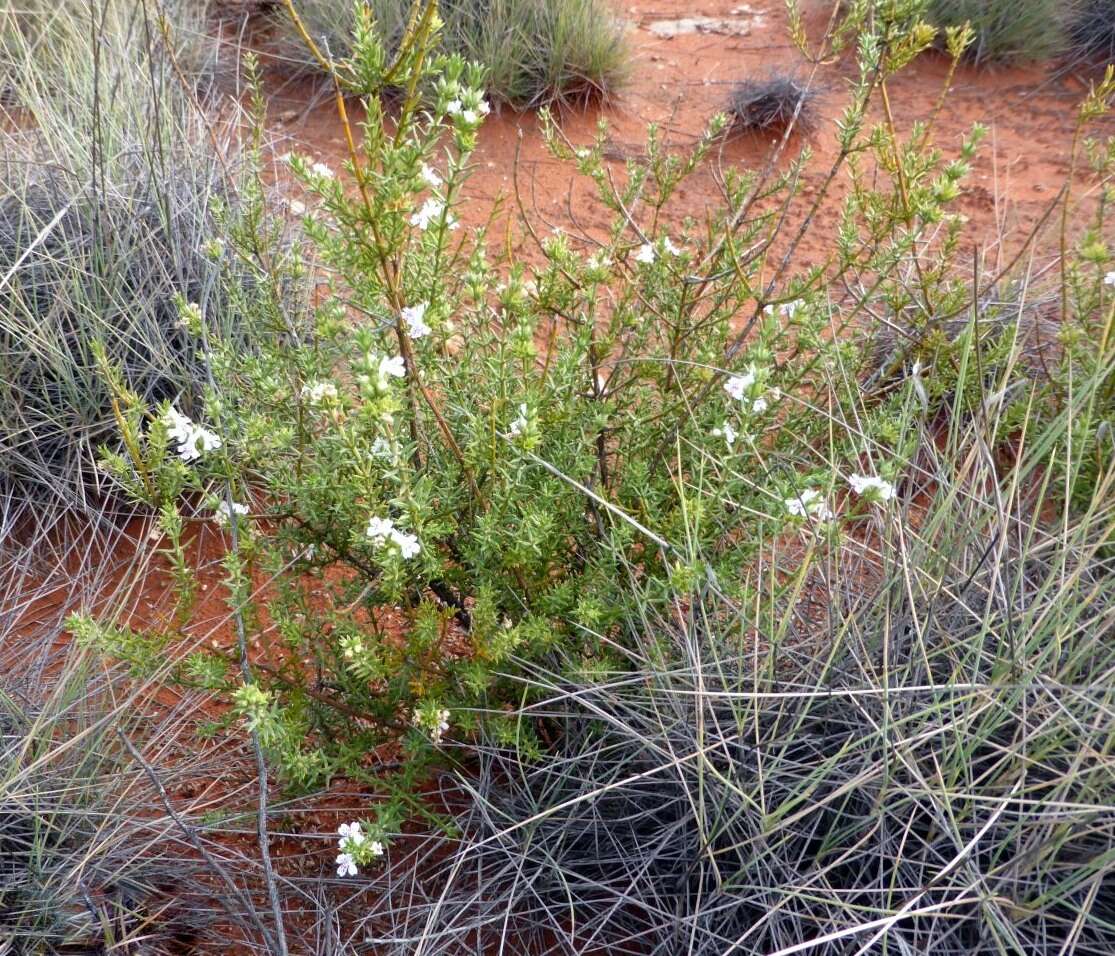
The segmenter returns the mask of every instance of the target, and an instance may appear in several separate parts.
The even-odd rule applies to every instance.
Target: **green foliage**
[[[437,9],[445,24],[442,38],[446,49],[484,67],[484,90],[494,99],[519,107],[537,106],[555,101],[580,104],[609,96],[625,79],[629,66],[624,28],[606,0],[442,0]],[[355,53],[353,37],[362,17],[370,16],[390,55],[398,51],[411,13],[411,0],[295,0],[294,7],[306,31],[324,54],[342,62]],[[316,71],[322,66],[310,55],[288,12],[281,5],[275,16],[281,55],[289,65]]]
[[[125,450],[104,455],[103,466],[134,498],[160,510],[172,553],[180,553],[181,515],[190,504],[225,525],[224,587],[238,649],[198,648],[176,677],[220,692],[262,745],[286,783],[309,788],[340,774],[389,790],[358,865],[409,811],[426,812],[416,794],[429,767],[480,730],[540,753],[545,726],[520,727],[513,706],[544,691],[515,681],[528,667],[557,658],[573,678],[616,671],[636,661],[669,673],[677,653],[666,627],[710,599],[739,616],[741,648],[756,633],[775,648],[761,660],[767,682],[785,676],[822,566],[858,579],[842,558],[923,531],[918,502],[940,491],[962,495],[973,455],[986,467],[1024,440],[1038,443],[1024,470],[1002,466],[1016,493],[1037,481],[1058,514],[1094,513],[1109,491],[1113,343],[1104,203],[1077,250],[1067,247],[1060,332],[1029,350],[1032,291],[1026,281],[976,282],[959,254],[965,219],[954,208],[985,130],[977,126],[950,156],[933,144],[931,122],[898,131],[885,84],[935,40],[916,3],[888,3],[870,11],[853,4],[859,74],[837,126],[837,162],[823,189],[806,202],[797,190],[808,151],[780,167],[726,172],[724,205],[696,220],[672,216],[682,188],[728,123],[717,116],[690,152],[671,151],[652,126],[645,153],[616,178],[605,165],[606,125],[591,145],[573,147],[546,113],[542,130],[553,154],[591,180],[613,222],[599,240],[532,233],[541,261],[495,251],[485,229],[461,230],[455,217],[486,108],[481,67],[435,51],[439,25],[431,4],[416,7],[398,56],[365,21],[357,31],[342,82],[362,97],[366,118],[343,171],[292,156],[289,165],[310,198],[305,251],[280,243],[258,182],[226,225],[221,284],[251,348],[204,327],[180,301],[188,332],[204,349],[214,382],[192,417],[140,395],[107,365]],[[848,184],[826,262],[800,268],[794,254],[838,173]],[[144,636],[80,621],[86,641],[142,665]],[[308,323],[283,297],[316,267],[327,278]],[[852,643],[867,674],[890,645],[889,631],[867,629]],[[1087,147],[1097,177],[1109,189],[1112,152],[1099,144]],[[1111,89],[1103,85],[1080,116],[1082,124],[1104,110]],[[1110,527],[1087,523],[1088,547],[1108,547]],[[838,657],[805,677],[827,682]],[[957,59],[966,38],[954,30],[947,43]],[[945,538],[923,564],[949,556]],[[501,713],[491,729],[480,716],[493,707]],[[256,282],[234,281],[251,264]],[[977,425],[978,442],[956,440]]]

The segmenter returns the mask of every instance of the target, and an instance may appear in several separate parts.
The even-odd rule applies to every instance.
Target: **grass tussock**
[[[929,0],[926,12],[927,21],[940,28],[970,23],[975,36],[966,56],[975,63],[1035,62],[1055,58],[1067,51],[1063,17],[1067,7],[1059,0]]]
[[[443,50],[480,64],[485,70],[487,93],[495,100],[521,109],[555,102],[576,105],[606,98],[622,84],[629,68],[624,29],[605,0],[447,0],[438,5],[444,24],[441,36]],[[335,59],[344,59],[351,53],[355,13],[350,0],[299,0],[294,5],[310,36]],[[391,49],[398,46],[412,9],[411,0],[372,0],[366,5]],[[291,69],[312,72],[319,69],[284,9],[275,11],[280,55]]]
[[[1074,0],[1067,15],[1067,28],[1068,42],[1075,59],[1102,64],[1115,61],[1115,0]]]
[[[211,322],[234,324],[221,281],[219,208],[230,203],[236,139],[222,122],[201,116],[206,100],[187,56],[199,42],[183,19],[156,23],[145,5],[104,0],[94,49],[88,32],[89,6],[75,1],[57,8],[24,5],[0,15],[6,28],[0,43],[9,74],[14,121],[0,132],[0,491],[8,517],[20,511],[38,521],[60,510],[104,517],[106,483],[95,467],[99,445],[116,443],[117,424],[104,371],[93,358],[93,345],[100,344],[131,386],[151,398],[192,404],[206,379],[198,345],[181,327],[180,302],[198,303]]]

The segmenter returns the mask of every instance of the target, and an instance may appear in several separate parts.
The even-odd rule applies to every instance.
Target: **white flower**
[[[388,442],[384,437],[380,436],[374,440],[371,449],[371,454],[377,458],[391,460],[394,456],[394,451],[392,443]]]
[[[390,536],[391,542],[398,548],[400,555],[404,560],[408,560],[417,556],[421,550],[420,544],[416,535],[405,533],[397,529],[392,529]]]
[[[656,254],[653,244],[647,243],[640,247],[634,258],[637,263],[650,264],[654,262],[656,258]]]
[[[792,318],[796,312],[805,306],[805,301],[801,299],[797,299],[779,306],[779,311],[782,316],[788,318]],[[763,310],[764,315],[769,317],[773,315],[774,309],[774,305],[766,305]]]
[[[357,875],[358,871],[354,857],[349,853],[341,853],[336,857],[337,873],[339,877],[353,876]]]
[[[428,306],[425,302],[414,306],[404,307],[401,311],[401,315],[408,327],[409,334],[413,338],[421,338],[431,333],[431,327],[423,320]]]
[[[187,463],[197,460],[206,452],[219,449],[222,445],[221,439],[213,432],[192,422],[190,419],[171,407],[163,418],[168,430],[168,436],[178,444],[178,456]]]
[[[528,409],[525,403],[519,404],[519,416],[511,422],[509,429],[509,435],[516,437],[524,433],[528,426]]]
[[[304,215],[306,212],[306,207],[304,203],[297,199],[290,199],[288,202],[288,206],[292,214],[298,216]]]
[[[751,412],[756,415],[761,414],[767,410],[769,406],[767,399],[760,397],[753,401],[751,408]]]
[[[383,843],[377,840],[371,842],[368,846],[370,854],[375,857],[379,857],[383,856],[385,851]]]
[[[324,382],[308,383],[303,385],[301,391],[302,397],[306,398],[313,403],[319,403],[328,398],[333,399],[337,397],[338,393],[336,386],[330,382],[326,381]]]
[[[386,377],[404,378],[406,374],[405,362],[401,355],[389,357],[385,356],[381,358],[378,371],[381,383],[386,383]]]
[[[730,377],[724,384],[724,389],[730,397],[736,400],[743,400],[755,384],[757,377],[757,372],[753,364],[743,375]]]
[[[364,842],[365,836],[361,829],[361,824],[357,821],[341,824],[338,829],[338,833],[340,837],[339,845],[342,850],[349,846],[358,846]]]
[[[435,197],[430,197],[424,202],[423,206],[410,217],[410,224],[425,231],[432,222],[439,221],[445,212],[445,203]],[[450,215],[447,219],[447,228],[454,231],[459,225],[454,217]]]
[[[1111,286],[1115,286],[1115,271],[1110,271],[1105,274],[1104,279],[1104,284]]]
[[[730,449],[734,444],[738,436],[737,432],[729,421],[725,421],[722,427],[715,428],[712,433],[715,437],[723,437]]]
[[[818,489],[807,488],[794,497],[785,499],[784,503],[787,510],[790,515],[804,518],[809,517],[821,522],[831,521],[834,517],[822,494]]]
[[[459,99],[453,99],[446,106],[446,113],[450,115],[456,115],[462,112],[463,106]]]
[[[663,247],[666,252],[675,257],[681,254],[681,249],[674,245],[668,236],[663,238]]]
[[[395,529],[393,520],[389,518],[381,518],[377,516],[373,516],[369,520],[365,533],[375,547],[382,547]]]
[[[249,513],[249,509],[247,505],[233,501],[230,506],[227,500],[222,500],[215,506],[214,511],[215,519],[221,526],[230,526],[232,513],[245,518]]]
[[[311,172],[320,177],[328,179],[334,178],[334,172],[332,168],[326,164],[319,162],[314,162],[311,167]]]
[[[421,547],[416,535],[406,533],[397,528],[392,519],[373,516],[369,520],[365,533],[374,547],[378,549],[390,543],[398,549],[401,557],[406,561],[420,554]]]
[[[490,113],[490,105],[486,99],[480,98],[477,103],[476,108],[480,115],[485,116]]]
[[[475,125],[479,120],[479,115],[474,109],[464,109],[459,113],[463,122],[469,125]]]
[[[849,476],[849,483],[856,495],[866,497],[871,500],[882,502],[891,500],[895,495],[895,488],[893,484],[877,476],[859,475],[854,474]]]
[[[443,181],[437,171],[427,164],[423,163],[420,168],[420,177],[430,188],[436,188],[440,186]]]
[[[445,732],[449,730],[450,710],[442,708],[437,710],[417,711],[413,714],[412,723],[419,729],[426,731],[434,744],[439,744]]]

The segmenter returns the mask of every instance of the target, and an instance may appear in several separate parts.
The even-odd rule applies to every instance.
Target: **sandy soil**
[[[804,77],[809,65],[789,40],[784,3],[779,0],[702,0],[697,6],[677,0],[657,0],[651,6],[620,6],[620,15],[629,23],[634,60],[630,81],[605,107],[561,116],[565,134],[576,144],[589,143],[601,117],[610,125],[608,161],[618,170],[627,158],[642,155],[647,123],[659,123],[670,143],[682,147],[693,142],[713,114],[725,108],[733,83],[787,69]],[[1053,76],[1050,67],[979,69],[960,68],[937,126],[936,142],[950,156],[977,121],[990,128],[959,208],[970,217],[969,240],[985,248],[1016,245],[1046,210],[1066,177],[1076,106],[1086,89],[1086,79],[1069,71]],[[535,225],[600,236],[607,221],[592,201],[590,182],[550,156],[542,142],[536,116],[505,110],[491,117],[482,132],[462,218],[473,225],[485,220],[497,199],[514,199],[514,167],[518,153],[520,195]],[[296,148],[336,165],[347,156],[331,100],[306,82],[280,84],[274,92],[272,117],[286,148]],[[814,152],[797,210],[805,210],[836,154],[834,121],[845,104],[855,65],[847,53],[838,63],[819,68],[815,85],[821,92],[814,128],[784,153],[785,163],[806,143]],[[766,137],[745,134],[723,144],[708,165],[689,180],[672,205],[673,216],[702,219],[705,210],[721,202],[721,170],[730,167],[756,168],[764,164],[774,146]],[[948,73],[946,57],[932,53],[923,56],[889,85],[901,129],[930,116]],[[802,246],[801,267],[821,260],[845,184],[838,180],[821,210],[812,237]],[[723,19],[709,31],[662,37],[679,18]],[[823,33],[828,4],[813,4],[805,25],[814,39]]]

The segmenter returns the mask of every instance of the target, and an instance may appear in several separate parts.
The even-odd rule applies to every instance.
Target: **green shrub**
[[[545,134],[554,154],[590,177],[615,220],[605,241],[580,245],[561,232],[539,237],[543,265],[493,259],[484,230],[463,236],[454,218],[485,109],[480,68],[431,52],[436,23],[426,5],[397,65],[374,30],[359,30],[352,61],[362,65],[367,123],[346,175],[292,155],[291,166],[312,202],[303,227],[330,285],[321,291],[311,330],[303,329],[278,293],[310,268],[302,252],[273,249],[259,192],[230,236],[229,270],[249,261],[270,264],[253,288],[230,283],[233,309],[255,347],[248,351],[186,319],[211,351],[214,392],[192,419],[166,404],[153,406],[115,377],[127,452],[105,454],[106,471],[161,514],[169,554],[181,569],[183,519],[209,513],[230,531],[224,581],[239,649],[203,648],[179,664],[175,678],[230,698],[287,783],[309,787],[339,774],[392,790],[351,863],[370,864],[405,812],[425,812],[415,793],[446,742],[476,732],[483,709],[523,694],[511,678],[523,664],[556,652],[587,667],[614,668],[647,640],[646,616],[676,616],[707,590],[740,607],[763,607],[805,587],[803,555],[865,530],[896,506],[895,488],[915,454],[908,395],[917,395],[927,414],[978,407],[990,379],[1001,377],[992,448],[1016,432],[1037,399],[1038,419],[1109,353],[1078,345],[1047,359],[1046,392],[1030,393],[1012,350],[1025,310],[975,293],[957,258],[964,218],[952,210],[983,131],[977,127],[952,159],[930,146],[927,130],[905,143],[892,126],[866,127],[865,118],[881,82],[933,42],[910,8],[876,20],[860,41],[861,73],[837,135],[850,183],[828,268],[799,269],[777,239],[806,155],[784,173],[728,172],[726,205],[668,235],[666,207],[728,122],[718,116],[690,155],[667,152],[653,128],[645,159],[630,162],[621,186],[603,168],[607,128],[590,147],[572,149],[545,117]],[[1107,314],[1104,245],[1088,240],[1088,255],[1066,272],[1067,326],[1082,344],[1097,337],[1095,313]],[[877,343],[853,333],[875,315],[902,335],[886,358],[878,402],[864,409],[857,381]],[[1074,448],[1096,453],[1071,483],[1078,500],[1105,482],[1103,413],[1074,418]],[[143,646],[159,650],[175,632],[135,633],[74,620],[82,638],[143,665]],[[777,589],[756,606],[755,567],[775,563]],[[390,112],[377,92],[398,76],[411,78]],[[516,736],[514,721],[495,721],[486,732]],[[1101,113],[1108,83],[1088,103]],[[879,170],[900,170],[892,187]]]
[[[1067,42],[1063,15],[1064,7],[1060,0],[928,0],[926,15],[929,22],[939,27],[960,26],[969,21],[975,34],[975,39],[967,55],[976,62],[1021,62],[1051,59],[1065,52]]]
[[[604,0],[444,0],[437,6],[445,24],[443,39],[445,48],[485,67],[484,88],[492,98],[521,108],[553,102],[578,103],[609,96],[624,80],[629,66],[623,27]],[[375,0],[364,4],[347,0],[296,0],[294,6],[308,33],[324,52],[341,61],[353,54],[352,38],[358,19],[365,12],[371,15],[389,50],[396,52],[410,16],[411,0]],[[310,55],[288,12],[280,7],[276,15],[281,58],[291,67],[314,71],[321,65]]]

